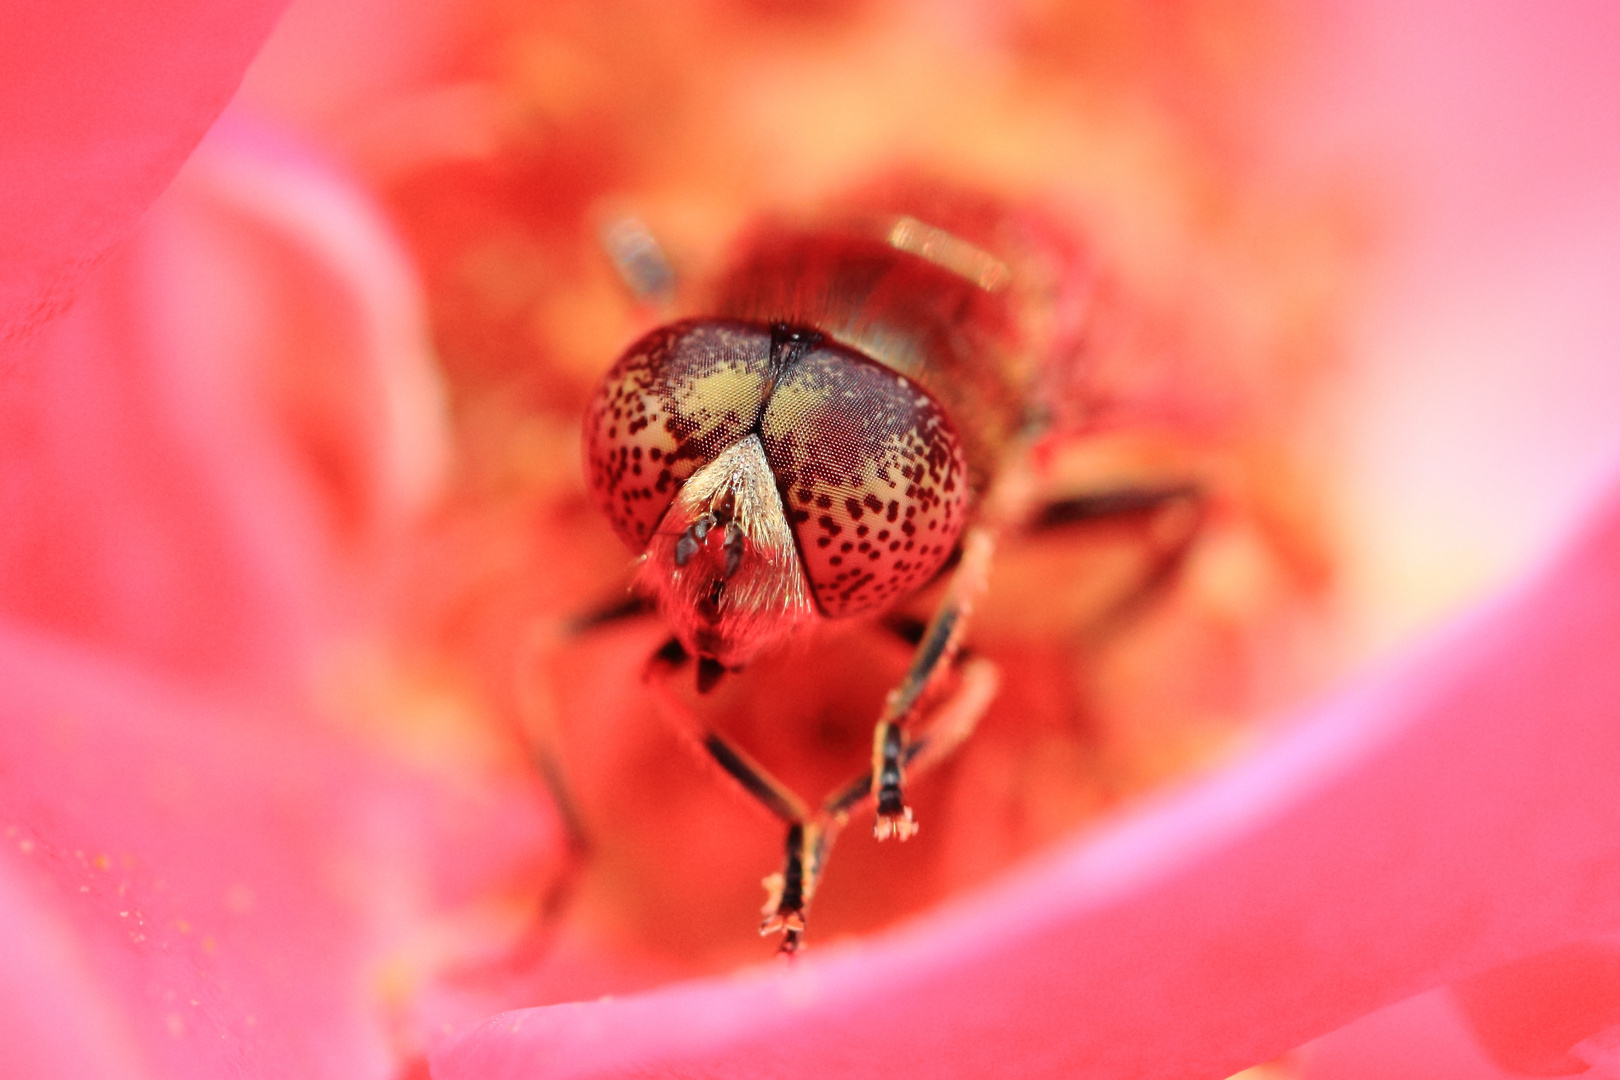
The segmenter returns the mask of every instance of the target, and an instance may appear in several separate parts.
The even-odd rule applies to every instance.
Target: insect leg
[[[1146,575],[1105,613],[1100,621],[1103,630],[1128,618],[1174,578],[1200,532],[1206,516],[1208,495],[1199,485],[1186,483],[1158,488],[1124,488],[1044,503],[1026,520],[1025,529],[1037,533],[1090,524],[1139,518],[1147,525],[1149,542],[1154,550]]]
[[[515,967],[531,967],[549,947],[550,941],[575,893],[593,845],[568,779],[559,748],[562,740],[552,673],[559,652],[568,642],[613,625],[651,613],[654,607],[640,596],[626,595],[609,600],[582,614],[560,622],[536,622],[529,629],[518,651],[515,680],[518,735],[527,759],[541,781],[561,827],[564,843],[561,864],[540,895],[534,929],[521,941],[512,962]]]
[[[589,851],[589,841],[557,750],[560,740],[548,669],[553,655],[564,643],[606,627],[653,612],[649,601],[637,595],[628,595],[604,603],[557,626],[533,626],[519,653],[518,704],[522,719],[523,738],[528,757],[540,777],[562,824],[572,863],[577,866]]]
[[[572,626],[549,623],[532,626],[521,644],[517,660],[516,703],[520,740],[530,765],[540,779],[560,825],[563,838],[562,860],[539,896],[532,927],[523,935],[505,966],[515,971],[531,969],[547,952],[579,885],[593,845],[568,780],[559,749],[561,741],[556,697],[551,678],[558,651],[570,639],[578,635]]]
[[[1197,484],[1185,483],[1161,488],[1125,488],[1091,493],[1071,498],[1049,501],[1036,508],[1029,518],[1025,527],[1031,531],[1046,531],[1072,525],[1157,512],[1178,504],[1194,508],[1201,505],[1206,495]]]
[[[994,533],[986,526],[974,526],[963,539],[961,559],[952,574],[946,593],[927,627],[905,677],[889,694],[875,730],[870,792],[878,800],[874,834],[880,841],[892,836],[903,841],[915,833],[917,827],[910,809],[904,802],[903,786],[908,754],[905,726],[924,696],[946,669],[959,644],[973,605],[984,590],[994,549]]]
[[[828,796],[812,819],[789,826],[784,871],[764,879],[768,894],[761,934],[780,930],[785,934],[779,951],[790,955],[802,948],[806,910],[824,872],[831,845],[853,811],[873,795],[872,772],[864,773]],[[900,756],[901,763],[916,776],[944,760],[969,737],[995,696],[1000,678],[994,664],[985,658],[975,658],[962,665],[962,681],[951,697],[931,710],[916,735],[908,740]]]
[[[662,712],[677,732],[686,737],[751,797],[774,816],[790,825],[805,820],[809,810],[802,799],[761,765],[719,733],[709,728],[671,690],[671,678],[691,661],[691,657],[673,636],[649,658],[644,673],[644,681],[653,688]]]
[[[678,729],[693,740],[713,762],[755,800],[787,826],[783,869],[763,879],[767,894],[760,934],[783,933],[779,952],[790,954],[801,948],[809,903],[813,896],[834,829],[812,813],[802,799],[734,743],[704,725],[669,692],[669,679],[692,659],[673,638],[649,660],[647,678],[658,690],[661,704]]]
[[[809,903],[819,882],[827,853],[836,830],[836,824],[818,819],[798,822],[789,826],[786,837],[784,869],[763,879],[768,898],[762,910],[761,936],[780,931],[784,936],[777,952],[791,956],[802,948]]]
[[[975,657],[961,664],[961,681],[950,697],[934,706],[916,727],[916,731],[907,739],[899,762],[913,778],[927,771],[947,758],[969,737],[992,702],[999,687],[999,672],[995,664],[986,658]],[[851,813],[873,795],[872,772],[863,773],[827,797],[820,810],[820,817],[841,826]]]

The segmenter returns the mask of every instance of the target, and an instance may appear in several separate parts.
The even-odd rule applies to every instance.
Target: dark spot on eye
[[[835,566],[841,565],[843,560],[841,555],[832,555],[828,560],[830,565]]]
[[[793,523],[802,523],[808,521],[810,516],[808,511],[802,510],[794,510],[791,515]]]
[[[660,448],[656,447],[651,447],[648,452],[650,460],[657,462],[662,456],[662,452]]]
[[[896,552],[901,546],[899,540],[889,542],[888,548],[890,552]]]
[[[870,542],[862,540],[859,545],[859,551],[866,552],[871,550],[872,546]]]
[[[835,536],[841,533],[844,529],[829,515],[822,515],[818,520],[818,524],[831,536]]]
[[[874,494],[868,493],[863,497],[863,503],[865,507],[875,513],[883,510],[883,503]]]
[[[875,549],[868,552],[868,557],[873,560],[877,560],[881,555],[881,551]]]
[[[886,518],[889,522],[893,523],[896,519],[898,515],[899,505],[897,501],[891,500],[888,504]]]
[[[643,455],[643,450],[641,446],[637,446],[632,449],[631,454],[632,458],[639,461]]]
[[[817,539],[817,546],[824,548],[829,546],[832,542],[831,537],[823,536]]]
[[[821,509],[829,509],[831,505],[831,498],[826,494],[818,494],[815,500],[816,506]]]
[[[850,541],[845,541],[840,544],[840,551],[847,553],[854,549],[854,543]]]
[[[885,541],[889,539],[890,533],[886,528],[877,532],[876,539],[879,541]]]
[[[863,524],[857,527],[856,534],[859,537],[866,537],[870,531],[868,526]]]
[[[845,506],[851,518],[858,521],[863,516],[863,511],[860,503],[852,497],[845,500]]]
[[[810,501],[812,493],[807,489],[801,489],[796,492],[796,496],[799,502],[806,503]]]

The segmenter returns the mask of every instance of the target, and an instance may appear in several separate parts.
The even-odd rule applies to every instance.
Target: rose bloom
[[[1248,4],[881,4],[529,5],[345,2],[280,4],[190,1],[115,11],[72,1],[7,16],[0,67],[0,561],[1,1021],[9,1075],[36,1077],[1001,1076],[1394,1078],[1620,1073],[1620,664],[1620,490],[1614,486],[1618,328],[1605,285],[1619,279],[1616,16],[1603,6],[1322,5],[1288,14]],[[562,625],[623,587],[628,556],[593,509],[578,461],[578,414],[606,363],[667,313],[629,300],[601,252],[600,229],[634,214],[698,280],[758,214],[806,208],[905,168],[1042,204],[1084,232],[1138,332],[1089,387],[1103,424],[1057,471],[1077,483],[1195,469],[1221,494],[1175,585],[1127,620],[1109,620],[1151,537],[1140,521],[1009,545],[973,641],[1002,666],[1002,695],[960,758],[914,786],[924,833],[898,852],[851,832],[836,849],[803,959],[769,964],[749,922],[781,839],[663,725],[635,674],[662,634],[646,620],[571,639]],[[809,788],[841,779],[905,653],[857,630],[724,683],[714,701]],[[565,765],[590,847],[579,852],[535,768],[542,748]]]

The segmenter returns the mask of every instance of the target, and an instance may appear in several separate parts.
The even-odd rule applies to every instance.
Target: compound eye
[[[634,550],[641,553],[684,480],[754,429],[764,403],[771,347],[769,330],[749,324],[709,320],[677,323],[655,330],[631,346],[607,374],[586,414],[585,449],[591,489],[619,537]]]
[[[762,440],[780,489],[819,608],[832,618],[882,609],[929,580],[953,551],[965,520],[967,493],[965,460],[958,436],[940,405],[917,384],[849,349],[825,343],[806,354],[779,380],[761,419]]]

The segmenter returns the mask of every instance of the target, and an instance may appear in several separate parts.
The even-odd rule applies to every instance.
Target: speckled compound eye
[[[798,542],[816,602],[824,614],[835,618],[882,608],[928,580],[952,552],[964,523],[967,493],[965,461],[959,439],[942,409],[918,384],[852,351],[829,343],[810,348],[777,382],[760,422],[762,440]]]
[[[592,489],[622,541],[638,552],[643,551],[679,487],[692,473],[746,436],[757,425],[764,402],[771,351],[770,329],[752,324],[717,321],[688,321],[660,328],[634,344],[608,373],[587,414],[585,430],[586,456]]]

